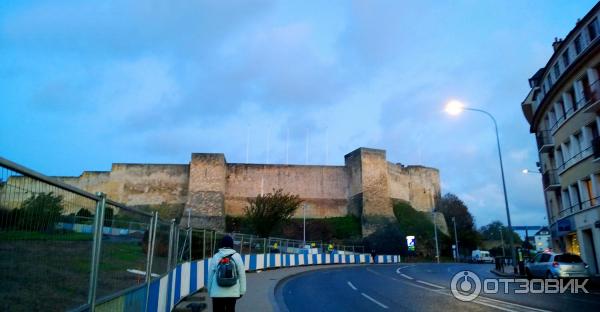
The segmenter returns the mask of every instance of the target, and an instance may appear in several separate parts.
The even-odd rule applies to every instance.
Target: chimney
[[[563,41],[563,39],[558,39],[560,38],[555,37],[555,39],[552,45],[552,46],[555,52],[556,51],[557,51],[561,45]]]

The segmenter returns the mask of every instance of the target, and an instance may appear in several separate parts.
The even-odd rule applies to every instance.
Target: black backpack
[[[234,260],[232,259],[232,255],[230,255],[220,259],[217,265],[216,274],[216,281],[219,286],[224,287],[230,287],[237,284],[238,280],[238,276],[236,264]]]

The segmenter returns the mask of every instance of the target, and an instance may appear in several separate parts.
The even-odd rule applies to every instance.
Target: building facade
[[[579,254],[590,267],[591,272],[598,274],[600,266],[600,60],[600,4],[596,4],[584,17],[577,21],[576,26],[562,39],[556,39],[552,45],[554,52],[544,68],[537,71],[529,80],[531,90],[522,104],[522,110],[530,126],[530,132],[536,135],[539,158],[538,166],[541,172],[552,244],[554,250]]]

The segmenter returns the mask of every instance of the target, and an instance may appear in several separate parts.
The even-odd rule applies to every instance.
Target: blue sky
[[[287,137],[290,163],[305,164],[308,132],[308,163],[343,165],[343,155],[361,146],[386,149],[389,161],[438,167],[441,172],[443,193],[454,192],[466,202],[480,226],[497,219],[506,221],[492,124],[484,115],[468,112],[456,118],[443,114],[444,102],[454,98],[494,113],[499,123],[512,216],[515,226],[546,223],[540,176],[521,174],[523,168],[534,169],[537,158],[535,141],[519,108],[528,91],[527,79],[550,58],[554,37],[564,37],[596,2],[592,1],[271,1],[2,1],[0,5],[0,152],[2,156],[49,175],[78,175],[85,170],[109,170],[112,162],[167,163],[188,163],[192,152],[224,152],[229,162],[245,162],[247,140],[249,162],[284,163]]]

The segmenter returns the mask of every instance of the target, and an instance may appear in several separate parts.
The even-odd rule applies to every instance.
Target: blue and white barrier
[[[184,298],[202,288],[207,284],[207,275],[210,258],[203,260],[179,264],[168,274],[152,281],[149,290],[148,312],[164,312],[171,311],[176,304]],[[377,264],[394,263],[400,263],[400,258],[396,255],[378,255],[374,259],[368,254],[345,255],[335,254],[249,254],[241,255],[247,272],[268,269],[309,265],[317,265],[359,263],[373,263]],[[96,311],[145,311],[146,287],[140,287],[112,300],[102,303],[96,307]]]

